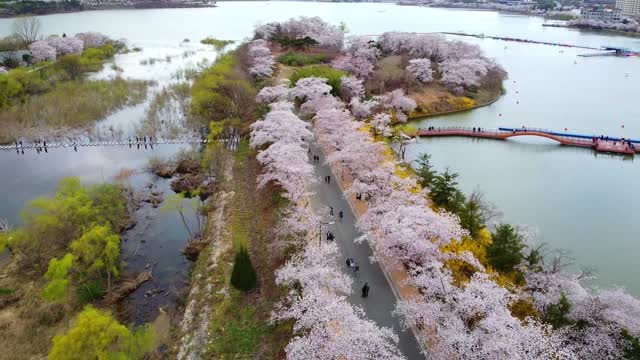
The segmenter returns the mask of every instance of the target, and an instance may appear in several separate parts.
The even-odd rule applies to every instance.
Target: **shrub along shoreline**
[[[27,205],[23,213],[24,224],[19,228],[0,232],[0,247],[8,247],[11,251],[11,262],[5,269],[5,276],[0,281],[0,288],[6,290],[0,297],[0,336],[3,340],[4,350],[16,359],[23,359],[46,356],[50,359],[121,357],[140,360],[154,346],[154,332],[148,325],[134,329],[118,323],[105,303],[100,300],[116,287],[122,266],[120,255],[120,234],[127,226],[129,216],[127,192],[120,185],[102,184],[90,186],[82,185],[78,178],[67,178],[62,180],[54,196],[36,198]]]

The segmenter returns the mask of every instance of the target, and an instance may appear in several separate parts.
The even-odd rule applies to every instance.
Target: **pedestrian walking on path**
[[[370,288],[367,282],[365,282],[364,286],[362,288],[362,297],[368,297],[369,292]]]
[[[331,205],[330,208],[329,214],[330,216],[334,216],[334,213],[333,208]]]
[[[343,218],[344,214],[342,210],[340,210],[339,214],[338,214],[341,221]]]
[[[329,175],[325,178],[327,178],[327,183],[330,183],[331,179],[331,176]]]

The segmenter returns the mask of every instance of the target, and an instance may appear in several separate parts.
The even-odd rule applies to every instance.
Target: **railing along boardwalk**
[[[8,144],[0,145],[0,150],[10,150],[23,151],[29,149],[34,149],[40,152],[46,152],[50,149],[59,148],[72,148],[77,151],[78,148],[89,147],[102,147],[125,146],[132,148],[140,149],[141,147],[153,149],[153,146],[159,145],[176,144],[205,144],[210,141],[205,138],[158,139],[150,138],[139,138],[137,139],[103,141],[92,141],[88,140],[84,141],[48,142],[45,140],[27,143],[22,141],[16,141],[12,144]],[[237,145],[239,138],[237,137],[226,138],[213,140],[215,142],[221,142],[231,148]]]
[[[482,34],[472,34],[457,32],[442,32],[442,34],[449,35],[461,36],[482,38],[505,41],[525,43],[528,44],[535,44],[553,46],[573,48],[593,50],[602,50],[602,48],[571,44],[540,41],[533,40],[521,38],[504,37],[496,36],[490,36]]]
[[[440,34],[458,36],[473,37],[483,39],[489,39],[529,44],[533,44],[553,46],[562,47],[582,49],[593,50],[603,50],[603,47],[595,47],[572,44],[541,41],[519,38],[492,36],[481,34],[474,34],[459,32],[416,32],[412,34],[422,35],[431,34]],[[381,34],[369,34],[365,35],[360,35],[362,36],[375,38],[381,36]]]
[[[423,137],[432,137],[455,136],[505,140],[512,137],[523,136],[534,136],[546,138],[556,141],[562,145],[591,148],[599,152],[612,153],[630,155],[640,152],[640,146],[633,145],[640,143],[640,140],[625,139],[606,136],[595,136],[567,133],[562,133],[544,129],[522,128],[500,128],[497,130],[488,130],[481,128],[447,127],[442,128],[431,127],[418,130],[418,136]]]

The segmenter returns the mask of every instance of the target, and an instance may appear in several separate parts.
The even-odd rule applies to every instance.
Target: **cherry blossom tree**
[[[444,36],[437,34],[420,34],[392,32],[388,32],[381,35],[378,39],[378,43],[385,54],[392,55],[407,55],[413,58],[427,58],[433,61],[442,61],[446,55],[448,44]]]
[[[261,188],[272,181],[282,187],[286,192],[285,196],[296,204],[302,197],[310,194],[306,186],[315,182],[313,167],[308,162],[307,151],[297,144],[285,142],[276,142],[271,145],[265,150],[260,151],[257,156],[257,160],[263,165],[263,172],[258,178],[258,188]]]
[[[406,113],[409,113],[414,110],[417,106],[416,101],[405,95],[405,94],[403,89],[397,89],[377,97],[376,98],[384,109],[391,109],[395,110],[396,120],[399,122],[406,122],[407,118]]]
[[[291,96],[294,98],[298,98],[304,101],[316,98],[321,96],[330,94],[331,86],[327,84],[327,79],[318,77],[308,77],[300,79],[296,82],[295,87],[291,91]]]
[[[272,315],[272,321],[295,320],[294,329],[295,336],[286,349],[288,359],[307,359],[312,352],[317,359],[334,359],[338,358],[353,359],[403,359],[396,346],[398,338],[390,329],[377,327],[373,322],[365,319],[361,309],[352,307],[346,300],[346,296],[351,290],[351,279],[339,270],[337,262],[337,244],[323,242],[318,244],[308,243],[303,252],[293,256],[276,274],[276,284],[292,287],[287,297],[287,301],[281,304]]]
[[[385,113],[375,114],[370,123],[374,128],[377,132],[383,136],[390,136],[390,130],[389,126],[391,123],[391,116]]]
[[[58,56],[73,54],[78,54],[82,53],[84,46],[83,42],[81,39],[74,37],[51,37],[46,40],[47,44],[55,49]]]
[[[332,67],[351,73],[360,78],[366,79],[373,73],[374,67],[374,62],[369,59],[365,57],[353,56],[350,52],[346,54],[338,57],[332,61]]]
[[[364,96],[365,91],[364,88],[363,81],[353,76],[342,76],[341,78],[340,93],[343,99],[347,102],[353,99],[359,99]]]
[[[84,48],[100,47],[110,42],[112,40],[105,35],[97,32],[88,32],[84,33],[79,33],[74,36],[83,41]]]
[[[323,135],[318,140],[321,146],[326,150],[330,152],[333,152],[344,147],[346,143],[345,134],[357,132],[360,124],[353,120],[353,118],[349,112],[343,109],[335,108],[325,108],[318,111],[313,119],[316,131]]]
[[[46,40],[40,40],[42,41],[37,41],[29,45],[29,49],[32,56],[34,62],[49,60],[54,61],[56,58],[56,49],[49,45]]]
[[[353,98],[349,104],[352,113],[355,117],[359,119],[363,119],[371,115],[375,107],[379,105],[378,101],[374,99],[361,101],[361,99]]]
[[[409,64],[406,69],[416,81],[423,83],[427,83],[433,81],[433,71],[431,67],[431,60],[424,58],[420,59],[415,59],[409,60]]]
[[[272,23],[263,24],[258,26],[254,29],[254,35],[256,38],[263,39],[272,39],[277,35],[279,24],[274,22],[270,22]]]
[[[350,53],[355,57],[363,58],[370,62],[374,63],[380,55],[380,50],[376,47],[376,43],[370,37],[360,36],[356,36],[354,37],[350,37],[348,41],[347,50]]]
[[[278,102],[271,103],[269,106],[271,111],[287,111],[291,112],[293,111],[295,106],[292,102],[288,101],[276,101]]]
[[[286,38],[299,39],[309,37],[317,41],[318,46],[328,48],[341,49],[344,42],[344,35],[337,26],[331,25],[325,22],[320,17],[308,17],[302,16],[298,18],[292,18],[284,22],[274,22],[265,24],[257,27],[254,32],[255,36],[266,40],[272,40],[278,38]]]
[[[310,114],[314,114],[323,109],[328,109],[332,108],[339,109],[343,107],[343,103],[338,99],[332,95],[322,95],[308,100],[301,105],[300,109],[303,113]]]
[[[270,86],[262,88],[256,97],[256,101],[263,103],[268,103],[280,101],[289,100],[291,90],[288,86],[284,85],[279,85],[275,86]]]
[[[485,60],[479,59],[463,59],[459,60],[450,60],[446,61],[441,64],[442,74],[442,82],[453,87],[460,86],[466,88],[473,86],[479,86],[480,79],[487,74],[489,64]]]
[[[268,144],[273,144],[278,142],[289,143],[294,143],[301,147],[314,136],[309,129],[309,124],[301,120],[294,114],[290,111],[282,110],[271,110],[264,118],[250,125],[251,131],[251,138],[250,143],[252,147],[259,147]]]
[[[275,254],[281,255],[288,246],[292,246],[301,249],[310,241],[317,240],[320,235],[312,230],[316,229],[322,218],[311,209],[310,206],[301,206],[298,204],[291,204],[283,209],[280,215],[280,219],[273,232],[276,235],[273,243],[274,250],[276,250]]]
[[[275,65],[275,61],[266,41],[261,39],[250,42],[248,46],[249,64],[249,73],[256,78],[272,77]]]

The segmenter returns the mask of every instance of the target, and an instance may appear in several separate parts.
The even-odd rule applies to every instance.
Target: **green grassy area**
[[[211,45],[217,50],[219,51],[223,49],[227,46],[234,43],[234,41],[232,40],[222,40],[210,37],[208,37],[204,39],[199,42],[203,44]]]
[[[327,83],[332,87],[332,94],[338,96],[340,91],[341,77],[347,75],[345,71],[335,69],[327,65],[310,65],[298,69],[294,71],[290,78],[292,85],[295,85],[299,79],[310,77],[318,77],[327,79]]]
[[[140,104],[146,98],[149,82],[117,78],[112,80],[87,81],[77,80],[60,83],[50,91],[40,95],[32,97],[23,103],[14,106],[0,113],[0,142],[10,142],[21,136],[28,136],[33,132],[66,127],[85,127],[100,119],[125,106]]]
[[[215,278],[213,302],[214,308],[209,325],[210,339],[204,358],[229,359],[243,359],[247,358],[276,359],[282,358],[283,350],[291,336],[291,324],[286,323],[274,325],[269,323],[269,318],[275,304],[281,296],[281,290],[275,285],[274,272],[277,267],[269,257],[270,231],[277,220],[277,209],[286,204],[272,189],[256,190],[256,178],[259,172],[259,165],[255,159],[256,151],[251,149],[247,140],[241,142],[238,149],[234,154],[233,179],[227,184],[234,195],[228,207],[225,215],[231,243],[218,263],[213,277]],[[229,282],[235,250],[241,246],[247,247],[258,276],[258,290],[246,294],[231,287]]]
[[[14,293],[14,290],[6,288],[4,288],[0,287],[0,296],[5,295],[10,295]]]
[[[330,58],[326,55],[320,54],[309,54],[293,52],[289,52],[279,56],[277,61],[282,64],[290,66],[302,66],[319,64],[328,62]]]

